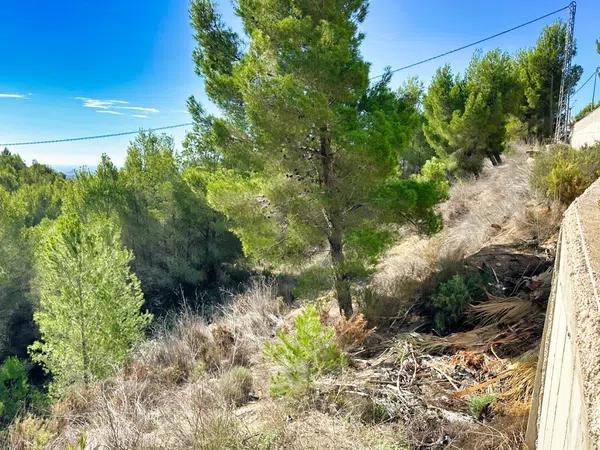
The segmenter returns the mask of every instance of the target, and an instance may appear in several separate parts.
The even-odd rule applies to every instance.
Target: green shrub
[[[496,396],[491,394],[485,394],[473,396],[469,399],[468,404],[468,411],[470,415],[476,419],[480,419],[485,412],[492,403],[496,400]]]
[[[8,357],[0,367],[0,423],[8,424],[26,405],[30,395],[30,388],[27,376],[28,371],[23,362],[15,357]]]
[[[485,289],[486,280],[484,276],[478,272],[473,272],[465,274],[457,274],[439,285],[432,297],[432,303],[434,314],[434,328],[440,335],[445,335],[464,320],[464,311],[474,302],[480,300],[485,296]]]
[[[554,145],[546,151],[542,152],[536,157],[531,176],[530,183],[533,188],[550,199],[555,199],[565,204],[569,204],[579,196],[590,185],[600,176],[600,144],[576,150],[566,145]]]
[[[333,328],[322,324],[316,306],[310,305],[295,320],[293,334],[282,330],[278,333],[276,341],[265,345],[265,353],[280,366],[280,372],[272,378],[271,393],[275,396],[282,396],[299,397],[310,391],[316,378],[320,376],[340,369],[346,365],[347,361],[345,355],[338,349],[335,339],[335,332]]]

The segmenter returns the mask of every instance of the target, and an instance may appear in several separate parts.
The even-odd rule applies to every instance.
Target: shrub
[[[15,357],[8,357],[0,367],[0,424],[5,424],[10,422],[21,410],[25,408],[30,396],[30,388],[27,377],[27,369],[22,361]]]
[[[249,400],[253,385],[253,379],[251,371],[244,367],[238,366],[234,367],[223,375],[220,380],[220,391],[226,401],[236,406],[242,405]]]
[[[551,199],[555,199],[565,204],[569,204],[574,200],[591,184],[600,176],[600,144],[576,150],[566,145],[557,145],[550,147],[548,151],[542,152],[536,157],[529,184],[536,190]]]
[[[298,276],[294,287],[292,291],[293,296],[297,298],[312,299],[331,289],[333,277],[332,269],[328,267],[318,264],[307,268]]]
[[[350,418],[356,419],[365,424],[373,425],[391,420],[391,415],[387,408],[379,402],[371,395],[365,395],[361,393],[351,392],[344,392],[338,400],[339,406]]]
[[[54,432],[46,420],[29,415],[17,418],[11,425],[7,433],[7,448],[18,450],[41,450],[47,448],[54,435]]]
[[[467,274],[457,274],[453,276],[447,281],[440,284],[436,290],[432,297],[432,304],[434,312],[434,329],[440,334],[445,335],[454,327],[463,321],[465,310],[475,301],[482,299],[485,295],[485,279],[483,275],[478,272],[472,272]]]
[[[321,323],[319,313],[315,305],[310,305],[296,319],[294,324],[295,332],[291,333],[280,331],[275,342],[267,343],[265,347],[266,355],[280,365],[280,372],[272,378],[271,392],[275,396],[289,396],[294,397],[301,396],[310,390],[315,379],[321,375],[339,370],[346,365],[347,361],[345,356],[336,345],[334,329]]]
[[[468,411],[470,415],[476,419],[480,420],[492,403],[496,400],[496,396],[491,394],[485,394],[473,396],[469,399],[468,404]]]

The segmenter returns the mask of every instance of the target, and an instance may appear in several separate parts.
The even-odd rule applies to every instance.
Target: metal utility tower
[[[569,18],[566,33],[564,57],[559,96],[558,109],[556,119],[556,125],[554,138],[555,142],[565,142],[569,137],[570,96],[571,86],[566,85],[571,81],[568,78],[571,71],[571,64],[573,53],[573,40],[576,8],[576,2],[574,1],[569,4]]]

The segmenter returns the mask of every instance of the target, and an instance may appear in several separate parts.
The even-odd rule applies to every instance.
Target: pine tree
[[[37,284],[40,296],[39,310],[35,313],[34,318],[40,329],[41,339],[29,347],[32,360],[42,363],[47,370],[52,373],[55,388],[61,390],[75,383],[88,383],[108,376],[115,366],[123,362],[132,346],[143,338],[144,330],[151,320],[151,315],[140,311],[143,301],[139,282],[129,269],[132,253],[122,248],[118,230],[106,219],[96,219],[86,223],[81,222],[75,214],[65,214],[56,221],[45,240],[39,255]]]
[[[223,216],[208,205],[202,185],[196,182],[195,167],[182,168],[173,147],[173,140],[168,136],[142,132],[129,145],[124,167],[119,170],[104,154],[95,172],[79,171],[69,187],[66,203],[82,219],[99,215],[109,218],[120,225],[123,244],[136,255],[131,267],[140,280],[147,307],[153,313],[161,315],[176,307],[182,295],[191,301],[195,300],[197,291],[216,291],[217,284],[225,279],[224,265],[235,261],[241,254],[240,242],[223,224]],[[200,301],[208,300],[203,296]]]
[[[524,90],[524,97],[521,114],[528,128],[529,134],[538,139],[545,139],[552,136],[557,112],[562,73],[565,57],[566,23],[556,22],[544,28],[534,48],[521,51],[517,57],[517,73]],[[574,63],[566,81],[566,89],[572,93],[582,74],[582,67]]]
[[[328,250],[333,271],[333,283],[340,309],[347,315],[352,314],[351,277],[386,247],[390,237],[390,224],[411,222],[431,230],[440,225],[432,207],[444,194],[438,186],[422,178],[403,179],[399,178],[399,157],[410,136],[404,102],[388,88],[389,74],[369,87],[369,65],[362,59],[359,48],[363,35],[357,31],[367,12],[367,2],[363,0],[316,2],[309,0],[238,0],[235,11],[241,18],[249,41],[245,51],[241,50],[241,38],[223,23],[211,0],[193,0],[191,15],[198,45],[194,54],[197,73],[204,77],[206,93],[222,112],[220,117],[208,117],[193,97],[189,103],[196,125],[187,142],[188,152],[199,156],[214,171],[208,182],[208,197],[214,207],[224,212],[242,241],[245,252],[264,264],[301,263],[310,257]]]
[[[424,131],[428,141],[443,158],[452,155],[460,171],[477,174],[481,169],[483,161],[486,157],[495,165],[500,163],[506,139],[506,125],[511,116],[517,114],[521,92],[511,58],[506,54],[496,49],[482,56],[475,54],[464,76],[453,76],[449,66],[444,66],[436,72],[424,101],[425,117]]]

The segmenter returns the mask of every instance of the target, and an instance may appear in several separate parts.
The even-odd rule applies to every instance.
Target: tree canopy
[[[553,135],[558,105],[561,80],[565,57],[566,23],[557,22],[545,27],[533,48],[522,50],[517,56],[517,73],[524,92],[524,99],[521,109],[522,119],[527,126],[529,134],[538,139],[547,139]],[[583,72],[581,66],[573,64],[565,82],[566,90],[572,93]]]
[[[83,218],[99,214],[112,219],[121,226],[123,244],[137,256],[132,262],[132,267],[141,282],[148,306],[155,314],[162,314],[176,307],[184,298],[192,303],[204,291],[216,288],[218,283],[226,284],[226,272],[223,264],[234,262],[241,252],[238,240],[225,227],[222,216],[208,205],[202,185],[195,174],[195,168],[182,169],[174,153],[172,140],[169,136],[141,133],[129,146],[124,167],[119,171],[106,155],[93,173],[86,171],[78,172],[67,197],[69,205]]]
[[[513,62],[509,55],[498,50],[494,50],[483,55],[475,54],[465,74],[454,76],[448,64],[437,70],[424,100],[424,110],[426,121],[423,127],[428,142],[437,152],[440,157],[445,158],[451,155],[460,169],[465,172],[478,173],[486,157],[495,165],[501,162],[501,155],[505,147],[507,123],[510,117],[518,112],[520,93],[518,81],[514,73]]]
[[[399,175],[399,156],[405,148],[410,135],[407,103],[388,87],[389,75],[369,86],[369,67],[358,51],[363,35],[357,31],[367,12],[367,2],[362,0],[316,3],[309,1],[291,2],[280,0],[239,0],[236,11],[241,18],[249,41],[243,52],[240,37],[224,24],[209,0],[193,0],[191,8],[192,21],[196,34],[197,46],[194,56],[197,72],[204,78],[207,95],[223,111],[220,117],[207,116],[195,100],[189,102],[197,124],[187,144],[200,155],[210,155],[219,165],[208,178],[208,198],[212,205],[227,215],[247,254],[259,261],[274,263],[300,263],[328,248],[334,274],[333,282],[340,309],[347,315],[352,313],[350,278],[359,266],[382,251],[389,239],[390,224],[412,222],[424,229],[435,230],[440,223],[432,207],[445,195],[442,188],[421,176],[403,180]]]

